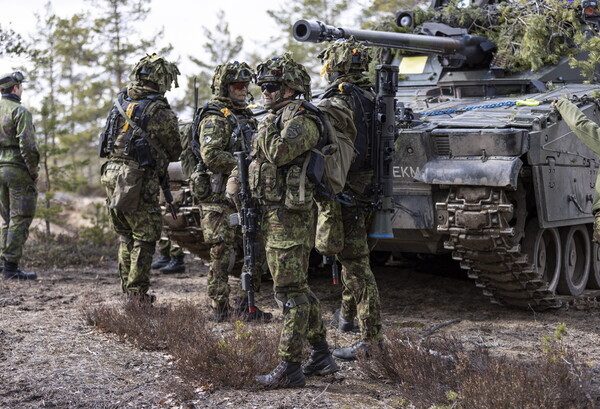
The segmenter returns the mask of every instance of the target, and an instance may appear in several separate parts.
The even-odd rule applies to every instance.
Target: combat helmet
[[[294,90],[304,95],[304,100],[311,101],[311,89],[310,85],[311,81],[310,77],[305,67],[293,60],[290,53],[287,52],[280,57],[272,58],[262,63],[257,66],[257,83],[260,85],[267,82],[279,82]]]
[[[20,71],[16,71],[11,73],[7,73],[1,76],[0,77],[0,90],[10,89],[15,85],[20,84],[25,81],[24,75]]]
[[[211,90],[213,94],[225,97],[228,96],[228,88],[232,83],[247,82],[252,82],[255,77],[251,67],[247,63],[243,62],[233,61],[235,62],[218,65],[213,76],[211,86]]]
[[[129,77],[130,80],[143,87],[147,86],[163,93],[170,90],[173,82],[175,87],[178,87],[177,77],[181,73],[175,64],[168,61],[163,57],[153,53],[144,57],[136,64]]]
[[[323,67],[320,74],[330,80],[334,79],[334,73],[339,73],[336,75],[342,75],[352,73],[359,74],[363,72],[368,71],[369,65],[372,59],[369,48],[362,43],[357,41],[352,36],[348,39],[342,39],[332,43],[317,56],[323,63]]]

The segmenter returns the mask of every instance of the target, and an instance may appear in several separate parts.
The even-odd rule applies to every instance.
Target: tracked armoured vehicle
[[[470,35],[467,30],[435,21],[424,22],[411,34],[337,28],[317,21],[300,20],[293,26],[293,34],[298,41],[320,42],[352,37],[372,45],[404,50],[393,58],[400,71],[397,96],[397,125],[393,169],[393,239],[379,240],[376,249],[397,255],[404,253],[451,254],[494,302],[512,306],[540,309],[558,307],[569,302],[594,301],[600,287],[600,253],[598,245],[592,242],[592,204],[599,164],[598,157],[577,138],[550,105],[551,100],[566,96],[576,101],[584,113],[599,124],[600,120],[599,105],[591,96],[600,91],[596,76],[586,85],[582,72],[569,66],[569,56],[564,56],[555,64],[518,72],[495,65],[496,44],[483,36]],[[575,8],[580,27],[590,38],[597,32],[598,10],[593,2],[592,8]],[[399,25],[411,26],[414,14],[401,12],[396,15]],[[491,7],[498,2],[483,0],[475,5]],[[447,4],[434,0],[431,7],[439,10]],[[587,55],[579,54],[576,58],[585,59]],[[575,7],[565,1],[563,7]]]

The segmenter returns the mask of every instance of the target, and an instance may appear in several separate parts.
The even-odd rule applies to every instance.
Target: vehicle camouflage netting
[[[393,27],[394,32],[419,32],[420,25],[425,22],[438,22],[454,27],[467,29],[469,34],[489,37],[498,47],[492,66],[503,68],[511,73],[528,70],[537,70],[544,66],[557,64],[562,57],[573,57],[582,50],[590,52],[589,58],[584,61],[576,61],[572,58],[570,62],[572,67],[581,67],[586,78],[593,79],[595,65],[600,61],[600,40],[594,28],[585,24],[582,17],[581,0],[568,1],[564,0],[509,0],[481,6],[473,5],[466,7],[460,7],[460,0],[452,0],[445,7],[438,9],[414,9],[415,28],[407,28]],[[386,22],[375,28],[389,30],[393,24]]]

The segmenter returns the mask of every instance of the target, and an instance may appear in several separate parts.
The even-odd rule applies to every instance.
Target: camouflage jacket
[[[594,152],[600,156],[600,126],[585,116],[577,106],[565,99],[562,99],[557,102],[556,107],[566,123],[576,135],[580,139]],[[592,208],[594,213],[600,209],[600,173],[596,179],[595,190],[595,196]]]
[[[256,124],[251,111],[246,108],[235,107],[228,98],[213,97],[209,102],[208,106],[215,109],[218,109],[221,114],[209,113],[201,120],[198,130],[198,137],[200,144],[200,153],[203,160],[210,173],[222,173],[225,177],[229,175],[237,163],[233,153],[237,151],[249,151],[248,141],[245,141],[243,135],[239,129],[246,122],[252,129],[256,129]]]
[[[276,112],[266,115],[260,122],[258,128],[258,134],[255,145],[254,158],[249,167],[249,182],[253,195],[260,200],[261,204],[268,206],[283,206],[292,210],[306,210],[311,207],[314,193],[314,186],[306,179],[304,165],[307,161],[312,149],[317,145],[321,134],[320,121],[316,116],[305,109],[301,105],[302,101],[297,100],[291,102]]]
[[[205,168],[204,173],[210,175],[210,189],[212,193],[206,199],[202,199],[202,203],[215,203],[226,202],[225,189],[227,179],[237,164],[234,152],[239,151],[249,152],[256,128],[256,122],[251,111],[244,107],[235,106],[229,98],[213,97],[206,106],[206,110],[198,126],[198,138],[200,145],[200,154]],[[245,135],[244,129],[248,129],[252,135]]]
[[[40,156],[37,147],[35,137],[35,130],[32,121],[32,115],[26,108],[22,106],[18,97],[13,95],[3,95],[0,101],[0,166],[17,166],[26,168],[34,180],[38,177],[38,168]]]
[[[179,135],[178,121],[176,115],[171,109],[167,101],[164,97],[160,96],[156,101],[151,103],[145,110],[146,117],[139,121],[144,123],[140,124],[149,136],[151,149],[150,148],[152,158],[155,163],[154,169],[159,177],[164,176],[167,172],[169,162],[177,161],[182,150]],[[116,134],[112,150],[108,155],[108,159],[135,161],[133,154],[133,150],[130,146],[130,151],[126,153],[126,146],[131,135],[131,131],[130,126],[122,116],[118,115],[118,121],[116,127],[119,131]],[[123,104],[127,106],[123,109],[129,113],[134,109],[135,105],[141,103],[147,95],[142,95],[137,99],[125,99]],[[116,109],[113,107],[112,112]]]

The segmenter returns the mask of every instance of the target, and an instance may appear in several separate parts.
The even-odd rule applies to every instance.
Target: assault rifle
[[[255,313],[254,290],[254,276],[256,269],[256,261],[258,253],[258,244],[257,240],[258,230],[258,207],[255,199],[252,198],[250,193],[246,152],[242,151],[233,153],[237,160],[238,175],[240,182],[240,191],[238,195],[241,204],[238,212],[239,218],[239,223],[242,228],[244,260],[241,277],[242,289],[248,293],[248,313]]]

